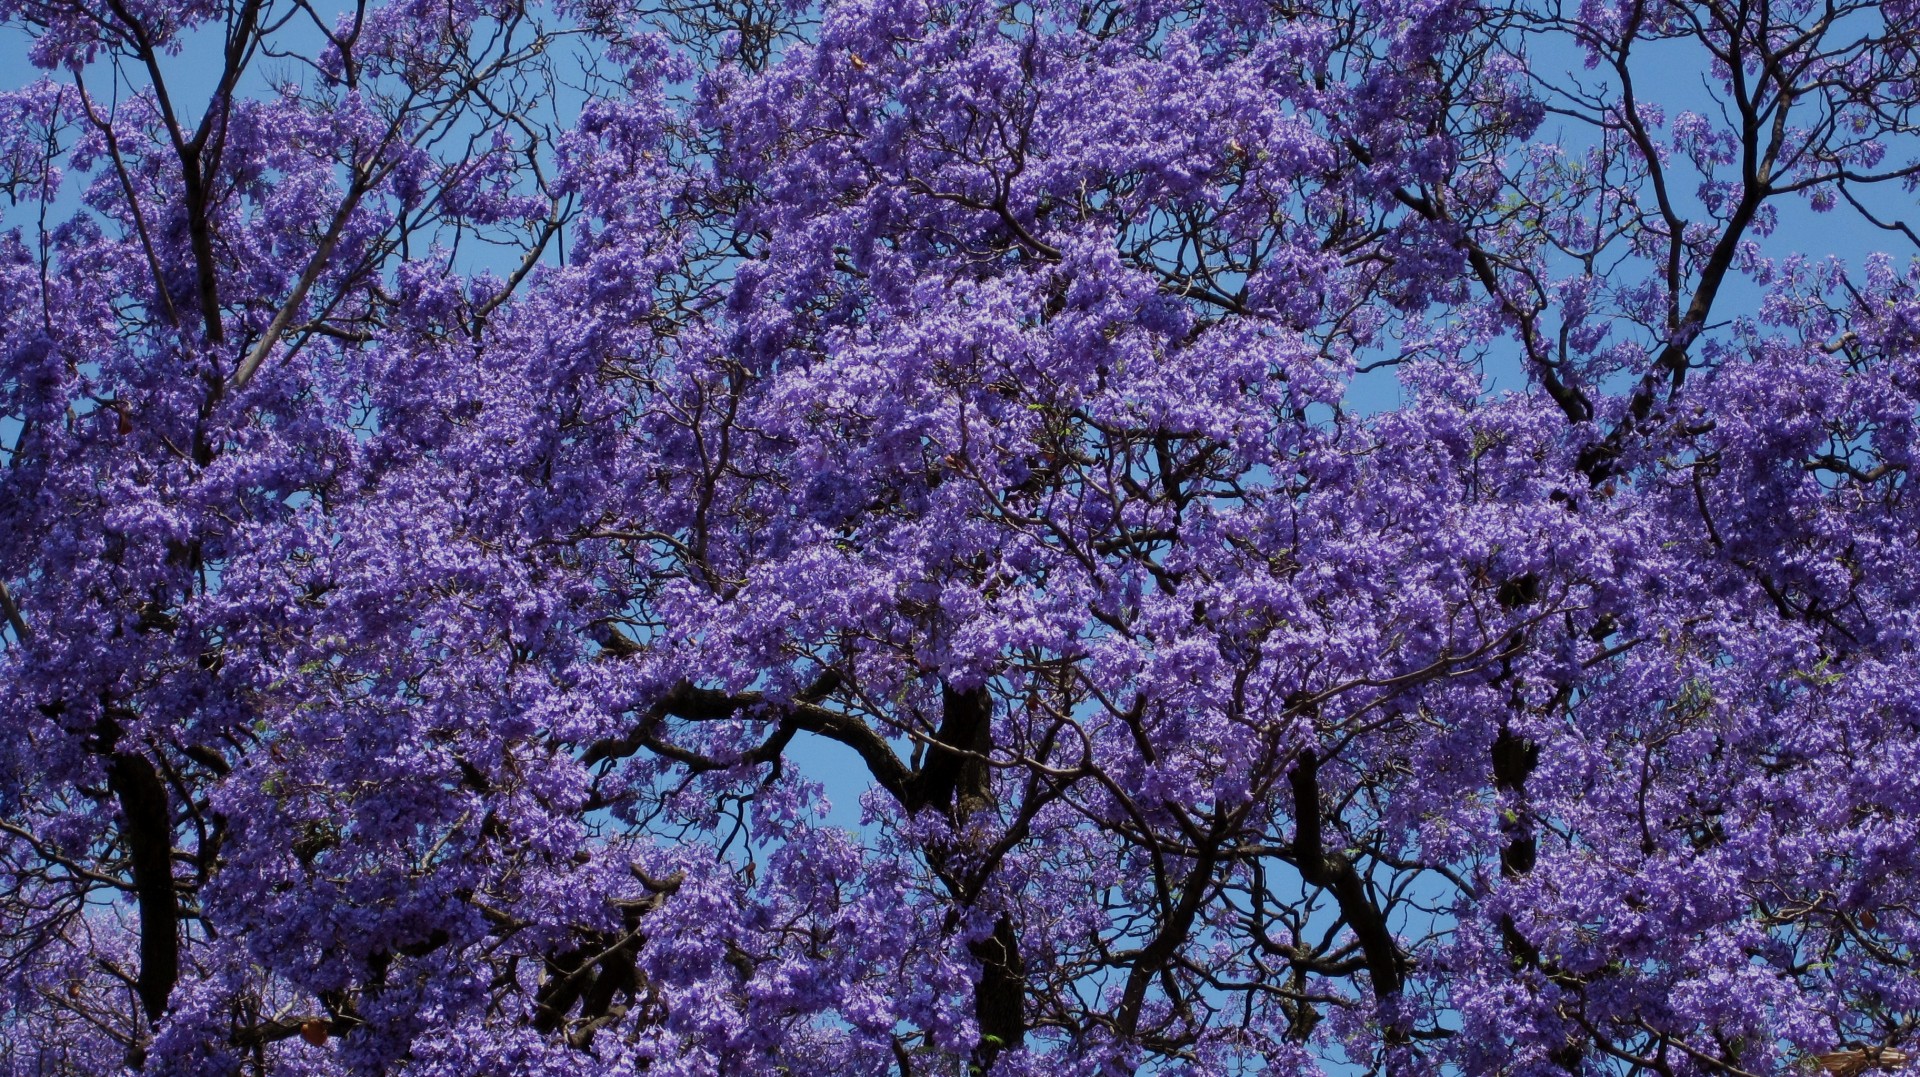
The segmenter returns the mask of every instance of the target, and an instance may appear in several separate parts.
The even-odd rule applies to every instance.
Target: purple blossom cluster
[[[233,1077],[1446,1074],[1860,1077],[1920,1057],[1920,513],[1908,500],[1920,415],[1920,239],[1901,215],[1920,177],[1920,5],[1910,0],[721,0],[396,0],[333,11],[304,0],[0,0],[0,24],[38,69],[0,94],[0,1073]],[[863,789],[857,829],[830,823],[826,787]],[[1899,256],[1820,245],[1851,226]]]

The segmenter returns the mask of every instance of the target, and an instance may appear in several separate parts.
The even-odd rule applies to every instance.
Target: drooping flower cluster
[[[1906,243],[1897,207],[1920,171],[1915,4],[1415,0],[1056,3],[398,3],[335,14],[277,1],[0,4],[44,76],[0,95],[0,174],[12,199],[0,259],[0,1072],[317,1075],[1176,1073],[1744,1074],[1895,1069],[1919,1049],[1920,521],[1906,499],[1920,402],[1920,269],[1831,242],[1837,219]],[[824,784],[864,789],[859,828],[828,825]]]

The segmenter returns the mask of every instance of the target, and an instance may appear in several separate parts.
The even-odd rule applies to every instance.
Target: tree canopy
[[[1920,270],[1908,214],[1920,168],[1920,4],[1907,0],[675,0],[0,0],[1,43],[26,58],[0,96],[0,1074],[361,1075],[1654,1075],[1868,1074],[1920,1055],[1920,506],[1910,499],[1920,388]],[[862,790],[857,827],[830,822],[824,784]]]

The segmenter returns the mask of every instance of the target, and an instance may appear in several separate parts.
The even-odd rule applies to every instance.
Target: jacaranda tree
[[[0,1073],[24,1075],[586,1075],[1867,1074],[1920,1056],[1920,451],[1920,241],[1906,221],[1920,169],[1920,4],[1910,0],[1177,0],[393,0],[0,0],[0,43],[16,57],[0,107],[0,849]],[[864,791],[858,827],[829,825],[822,780]]]

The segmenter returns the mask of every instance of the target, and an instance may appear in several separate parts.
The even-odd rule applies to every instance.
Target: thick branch
[[[670,690],[632,733],[592,743],[581,757],[584,765],[628,756],[648,744],[649,726],[661,718],[670,716],[688,721],[711,721],[733,719],[747,709],[767,707],[782,726],[813,733],[846,745],[859,754],[876,781],[903,804],[908,803],[914,777],[883,737],[858,718],[817,705],[841,683],[838,674],[828,670],[791,702],[775,703],[762,692],[731,693],[701,688],[684,682]]]
[[[137,980],[138,995],[150,1021],[156,1020],[167,1011],[169,998],[179,974],[179,907],[172,873],[171,814],[167,794],[151,762],[137,752],[118,752],[111,757],[108,767],[109,784],[118,801],[124,818],[122,831],[129,851],[140,919],[140,968]]]
[[[1376,997],[1382,999],[1400,993],[1404,980],[1403,959],[1383,912],[1378,908],[1367,891],[1366,883],[1351,860],[1339,853],[1329,853],[1325,848],[1317,771],[1320,763],[1314,751],[1304,751],[1289,777],[1294,796],[1296,831],[1294,850],[1295,865],[1306,883],[1328,889],[1360,944]]]
[[[936,807],[949,814],[963,816],[992,800],[990,768],[984,760],[991,747],[992,698],[984,686],[962,692],[942,683],[942,721],[936,738],[930,742],[926,760],[916,775],[907,807],[911,810],[924,806]]]

